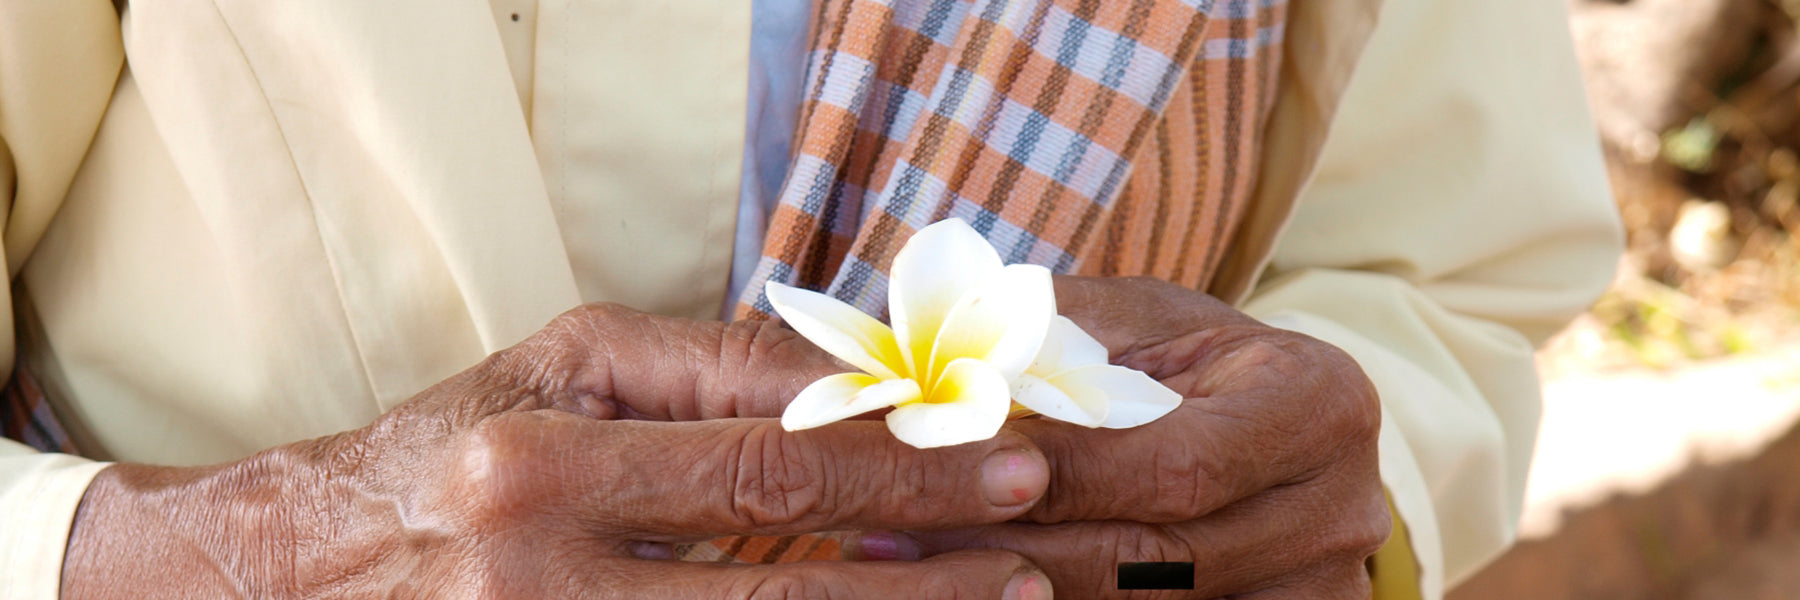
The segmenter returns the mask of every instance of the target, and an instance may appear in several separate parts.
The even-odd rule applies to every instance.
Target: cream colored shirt
[[[725,297],[742,163],[749,3],[702,0],[452,0],[429,4],[368,0],[163,2],[130,4],[122,20],[105,0],[0,3],[0,189],[11,193],[2,239],[21,328],[12,347],[68,405],[57,408],[98,458],[168,464],[229,461],[270,446],[360,426],[422,388],[529,334],[559,312],[583,301],[611,300],[670,315],[711,318]],[[1359,359],[1383,394],[1382,470],[1420,561],[1423,595],[1435,599],[1511,540],[1538,412],[1531,346],[1585,306],[1607,282],[1620,244],[1559,3],[1294,0],[1283,80],[1245,246],[1246,312],[1341,345]],[[0,443],[0,597],[54,599],[69,522],[87,482],[103,464]]]

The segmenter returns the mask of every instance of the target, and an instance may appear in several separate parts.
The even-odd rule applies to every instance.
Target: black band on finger
[[[1195,581],[1195,567],[1193,562],[1124,562],[1117,565],[1117,590],[1193,590]]]

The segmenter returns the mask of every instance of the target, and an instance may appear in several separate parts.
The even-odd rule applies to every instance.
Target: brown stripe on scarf
[[[815,62],[849,53],[877,66],[842,113],[858,115],[862,124],[821,106],[817,83],[845,64],[820,62],[809,69],[814,79],[795,154],[836,167],[833,182],[788,178],[765,245],[765,257],[739,304],[741,318],[766,318],[760,284],[769,279],[826,290],[874,314],[884,314],[885,268],[916,225],[954,215],[974,220],[1006,258],[1037,262],[1063,273],[1153,276],[1204,289],[1244,213],[1281,53],[1257,43],[1258,32],[1282,24],[1286,5],[1279,0],[1221,0],[1205,15],[1180,0],[975,0],[974,4],[924,0],[893,0],[892,11],[855,9],[874,0],[827,0],[826,14],[839,15],[815,40]],[[840,549],[834,537],[805,536],[799,540],[703,544],[694,556],[723,551],[753,561],[832,558]],[[1134,40],[1140,47],[1116,88],[1093,63],[1110,64],[1112,44],[1086,45],[1081,64],[1058,62],[1053,42],[1105,42],[1107,34]],[[1020,140],[998,136],[1020,128],[1020,112],[1086,139],[1090,148],[1051,147],[1051,136]],[[958,19],[933,36],[905,29],[928,7],[957,13]],[[900,118],[901,96],[875,102],[882,85],[900,86],[920,111],[910,122]],[[853,234],[832,227],[833,205],[862,213]],[[985,86],[952,87],[946,77],[978,78]],[[1004,25],[981,17],[988,8],[1002,9]],[[944,190],[916,187],[923,177],[937,181]],[[1219,51],[1239,39],[1239,56]],[[1151,52],[1173,61],[1158,68]],[[1069,38],[1084,26],[1088,40]],[[1075,23],[1064,31],[1052,29],[1054,23]],[[1076,175],[1056,171],[1074,163]]]

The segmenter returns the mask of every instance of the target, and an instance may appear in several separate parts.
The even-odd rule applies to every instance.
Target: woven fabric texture
[[[1007,263],[1038,263],[1057,273],[1117,276],[1149,275],[1202,290],[1224,257],[1253,189],[1262,126],[1272,104],[1281,56],[1286,6],[1283,0],[824,0],[816,20],[794,162],[765,241],[764,255],[739,301],[738,318],[771,319],[763,284],[770,280],[826,292],[871,314],[885,315],[888,266],[901,245],[918,229],[943,218],[960,217],[985,236]],[[766,563],[838,558],[839,536],[729,537],[679,549],[687,560]]]

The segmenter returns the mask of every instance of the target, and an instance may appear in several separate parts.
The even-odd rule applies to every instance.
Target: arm
[[[1275,254],[1268,276],[1244,306],[1245,311],[1272,324],[1322,339],[1349,352],[1375,383],[1382,398],[1381,471],[1419,561],[1424,598],[1436,598],[1504,548],[1513,538],[1537,424],[1539,393],[1532,360],[1533,347],[1586,307],[1606,285],[1620,250],[1619,226],[1605,186],[1597,141],[1584,101],[1562,6],[1556,3],[1390,1],[1335,120],[1317,172]]]
[[[0,238],[9,275],[16,274],[59,206],[95,132],[123,60],[118,19],[111,3],[100,0],[78,0],[55,2],[19,2],[0,5],[0,192],[6,195],[0,210],[6,221]],[[65,455],[40,454],[19,443],[0,438],[0,514],[6,515],[0,534],[0,581],[5,581],[6,598],[56,599],[64,548],[75,510],[91,478],[105,465]],[[8,317],[0,320],[0,371],[11,373],[14,359],[10,295],[0,292],[0,303]]]
[[[591,305],[567,312],[533,337],[433,386],[363,428],[277,447],[237,462],[184,468],[121,463],[101,471],[83,498],[64,562],[62,594],[68,598],[349,597],[700,598],[787,598],[1000,597],[1009,589],[1024,597],[1044,576],[1016,555],[998,552],[962,553],[926,564],[817,562],[738,568],[667,560],[671,545],[744,534],[768,535],[878,527],[936,527],[998,522],[1026,511],[1045,489],[1045,463],[1022,436],[1012,435],[932,453],[911,452],[875,422],[848,423],[828,431],[784,432],[776,419],[734,418],[771,413],[813,378],[844,369],[772,322],[716,323],[653,316],[612,305]]]

